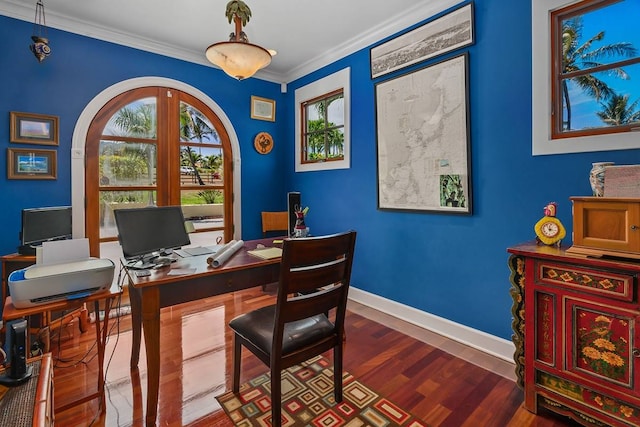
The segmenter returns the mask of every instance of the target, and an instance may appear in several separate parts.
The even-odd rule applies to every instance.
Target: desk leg
[[[141,290],[132,286],[128,286],[131,309],[132,333],[132,348],[130,362],[131,369],[136,369],[138,366],[141,342],[142,314],[141,294]]]
[[[109,314],[112,306],[113,298],[106,298],[104,306],[104,318],[101,326],[99,316],[100,308],[97,299],[94,304],[96,319],[95,323],[98,357],[99,372],[98,377],[98,391],[100,410],[101,414],[106,411],[106,402],[104,390],[105,390],[104,368],[105,348],[108,335]]]
[[[160,348],[160,292],[158,286],[143,288],[141,297],[142,313],[142,320],[145,342],[147,365],[147,406],[146,423],[147,427],[154,426],[156,421],[159,390]]]

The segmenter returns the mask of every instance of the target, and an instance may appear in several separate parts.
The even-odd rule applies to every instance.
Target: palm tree
[[[213,154],[213,155],[206,156],[203,160],[206,167],[212,171],[214,173],[219,172],[219,170],[223,163],[222,156],[217,154]]]
[[[194,151],[189,145],[181,149],[181,163],[185,163],[189,165],[193,168],[193,172],[199,185],[206,185],[202,179],[198,170],[197,165],[202,160],[202,156]]]
[[[210,140],[210,137],[217,136],[216,131],[210,126],[208,121],[205,116],[196,109],[189,105],[181,102],[180,113],[180,125],[181,141],[191,141],[195,139],[200,142],[204,140]]]
[[[135,109],[128,106],[120,109],[114,118],[114,125],[124,132],[125,136],[140,137],[155,139],[155,123],[156,111],[155,104],[140,104]]]
[[[343,99],[343,95],[341,94],[330,98],[322,100],[314,104],[314,106],[320,118],[315,120],[308,120],[308,129],[309,137],[307,143],[312,152],[307,152],[309,159],[328,159],[342,156],[344,148],[344,135],[338,128],[330,129],[327,128],[337,127],[334,123],[330,122],[327,114],[330,104],[337,100]]]
[[[143,103],[133,108],[128,106],[121,109],[117,112],[114,118],[114,125],[124,133],[124,136],[150,138],[154,139],[156,131],[155,125],[156,111],[156,104]],[[132,158],[140,157],[147,165],[147,175],[150,183],[153,179],[153,160],[151,157],[151,151],[155,148],[150,144],[140,143],[138,147],[133,149],[125,148],[125,153]],[[149,191],[148,205],[154,205],[153,192]]]
[[[629,105],[629,94],[623,95],[613,94],[606,104],[601,103],[602,111],[596,112],[599,118],[606,124],[610,126],[618,126],[640,121],[640,112],[637,108],[640,100],[637,100]]]
[[[208,120],[196,109],[185,103],[181,103],[180,110],[180,132],[182,141],[191,141],[196,140],[201,143],[204,139],[209,140],[211,136],[217,136],[216,131],[209,124]],[[196,164],[198,161],[202,160],[202,156],[194,151],[191,147],[186,147],[181,150],[182,160],[187,160],[192,167],[199,185],[206,185],[201,177]]]
[[[603,58],[621,56],[632,57],[636,56],[636,50],[631,43],[625,42],[615,43],[593,48],[594,43],[603,41],[606,32],[601,31],[583,43],[579,44],[582,39],[582,32],[583,28],[582,17],[578,16],[564,21],[562,25],[562,74],[593,68],[602,64],[599,60]],[[583,74],[570,79],[578,85],[578,87],[598,101],[602,99],[608,99],[616,93],[603,81],[599,79],[593,74]],[[567,114],[565,126],[565,130],[571,129],[571,107],[567,79],[562,80],[563,101],[566,107]],[[608,69],[608,74],[622,79],[628,79],[627,73],[621,68]]]

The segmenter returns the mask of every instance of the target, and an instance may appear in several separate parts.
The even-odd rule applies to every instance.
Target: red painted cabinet
[[[509,248],[514,318],[514,335],[516,368],[520,385],[524,388],[526,408],[535,414],[540,406],[567,415],[586,426],[640,426],[640,321],[639,292],[640,262],[593,258],[568,253],[561,249],[528,243]]]

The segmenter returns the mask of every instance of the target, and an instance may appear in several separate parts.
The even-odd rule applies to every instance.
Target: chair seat
[[[229,325],[236,333],[252,343],[266,353],[271,354],[275,317],[275,304],[239,316],[230,321]],[[284,329],[282,354],[286,354],[334,334],[334,326],[323,313],[315,316],[298,321],[287,323]]]

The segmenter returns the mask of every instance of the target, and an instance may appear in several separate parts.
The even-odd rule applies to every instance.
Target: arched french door
[[[118,240],[112,213],[114,209],[154,205],[182,205],[185,218],[193,221],[196,233],[213,233],[224,236],[225,241],[232,239],[234,228],[233,186],[234,160],[230,136],[222,119],[204,102],[197,96],[175,88],[160,86],[136,87],[121,93],[106,102],[93,117],[86,132],[84,181],[85,187],[85,235],[89,238],[92,256],[100,255],[100,243]]]

